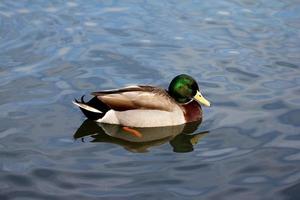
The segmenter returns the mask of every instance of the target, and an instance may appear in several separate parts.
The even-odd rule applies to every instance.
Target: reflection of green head
[[[168,89],[168,92],[172,98],[173,97],[178,103],[186,103],[192,100],[193,98],[196,94],[199,89],[197,82],[190,76],[188,75],[183,74],[176,76],[171,82]]]

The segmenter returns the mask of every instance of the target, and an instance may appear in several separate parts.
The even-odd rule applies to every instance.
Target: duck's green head
[[[193,100],[195,100],[200,103],[206,106],[210,106],[210,102],[203,97],[199,90],[199,88],[197,82],[190,76],[185,74],[181,74],[181,75],[176,76],[171,82],[169,86],[168,91],[171,97],[172,97],[179,103],[184,104],[188,103]]]

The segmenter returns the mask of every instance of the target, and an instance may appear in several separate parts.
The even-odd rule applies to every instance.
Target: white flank
[[[171,126],[183,124],[185,123],[185,120],[182,112],[180,108],[178,107],[179,108],[175,108],[172,112],[157,110],[136,110],[118,111],[110,110],[105,114],[103,118],[102,118],[96,121],[102,123],[115,124],[122,124],[123,126],[136,127],[152,127]]]
[[[107,112],[106,113],[103,117],[97,120],[97,122],[103,123],[114,124],[120,124],[119,120],[116,115],[117,111],[115,111],[111,109],[112,110],[110,110]]]
[[[77,105],[79,107],[92,112],[97,113],[103,113],[101,111],[92,107],[85,104],[75,102],[74,100],[73,103],[73,104]]]

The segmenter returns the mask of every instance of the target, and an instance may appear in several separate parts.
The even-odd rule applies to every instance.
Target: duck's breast
[[[195,101],[193,101],[185,105],[182,105],[182,107],[184,111],[184,116],[185,120],[187,123],[191,122],[198,121],[202,120],[202,111],[201,106]]]

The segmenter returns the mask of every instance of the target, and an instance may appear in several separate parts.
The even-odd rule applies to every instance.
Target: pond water
[[[19,1],[1,0],[0,5],[0,124],[0,199],[197,199],[300,199],[300,13],[299,0],[284,1],[270,0],[195,1],[57,1]],[[73,99],[97,90],[115,88],[135,83],[156,85],[166,87],[174,76],[184,73],[189,74],[197,79],[203,93],[214,105],[209,108],[203,108],[204,119],[201,125],[192,127],[190,131],[180,134],[182,130],[175,131],[176,137],[165,137],[151,142],[131,143],[119,138],[106,135],[100,127],[85,119],[80,110],[71,103]],[[154,133],[170,133],[157,129]]]

